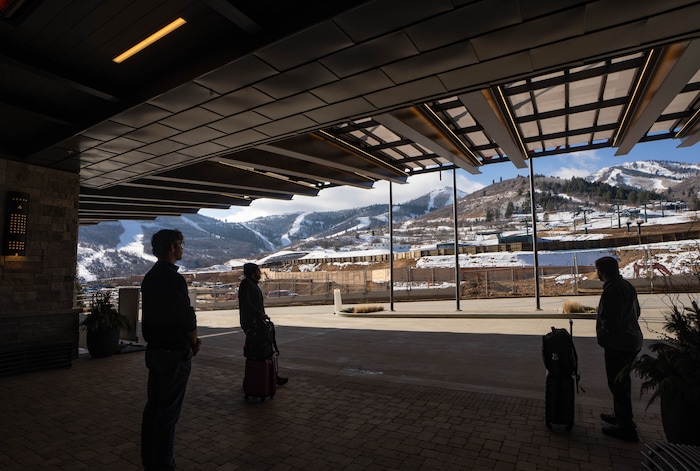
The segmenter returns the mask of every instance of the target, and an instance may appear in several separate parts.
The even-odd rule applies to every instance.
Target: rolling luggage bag
[[[256,397],[263,401],[268,397],[272,400],[276,391],[276,357],[272,356],[270,359],[258,360],[246,359],[244,380],[243,384],[245,401],[250,397]]]
[[[548,429],[551,429],[553,424],[563,425],[568,432],[572,429],[574,422],[575,396],[575,389],[574,378],[570,376],[560,378],[548,373],[546,379],[545,404],[545,423]]]
[[[544,363],[547,370],[545,396],[545,424],[550,430],[553,424],[563,425],[567,431],[571,430],[574,424],[575,396],[580,376],[578,370],[578,358],[572,339],[573,321],[569,320],[570,330],[552,328],[551,332],[543,336],[542,350]]]

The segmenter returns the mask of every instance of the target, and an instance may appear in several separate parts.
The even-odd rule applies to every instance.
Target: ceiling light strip
[[[186,20],[179,18],[169,24],[121,54],[114,58],[112,62],[121,63],[162,38],[186,23]]]
[[[405,174],[405,172],[398,168],[382,160],[344,140],[339,138],[324,130],[320,129],[315,132],[324,138],[336,143],[381,166],[399,174]]]
[[[529,153],[525,145],[522,137],[515,122],[515,120],[504,94],[501,86],[496,86],[495,88],[498,93],[498,97],[500,101],[500,105],[502,109],[506,112],[506,116],[508,120],[509,127],[511,128],[512,135],[515,139],[517,143],[520,147],[523,153],[523,158],[529,159]]]
[[[420,104],[417,108],[444,133],[447,134],[448,139],[471,160],[475,166],[483,166],[483,162],[481,162],[476,154],[468,147],[464,143],[440,117],[426,104]]]
[[[286,182],[300,185],[312,188],[317,188],[315,184],[301,180],[293,180],[288,176],[281,173],[277,173],[269,171],[262,171],[258,170],[251,166],[237,164],[224,160],[217,160],[217,163],[244,171],[260,175],[266,177],[277,179]]]
[[[682,138],[695,127],[700,119],[700,109],[698,109],[684,125],[674,136],[674,138]]]

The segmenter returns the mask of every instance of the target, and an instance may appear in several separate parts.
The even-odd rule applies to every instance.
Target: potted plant
[[[92,298],[90,310],[86,317],[81,323],[81,328],[87,332],[87,347],[91,356],[95,358],[112,356],[116,350],[119,342],[120,330],[129,328],[130,325],[127,317],[119,313],[112,303],[109,293],[95,293]]]
[[[630,368],[642,379],[641,393],[652,391],[647,407],[660,397],[663,427],[668,442],[692,445],[700,445],[700,307],[697,300],[691,299],[689,306],[678,302],[672,303],[670,311],[665,314],[664,333],[661,341],[651,344],[648,349],[656,355],[643,354],[634,361]]]

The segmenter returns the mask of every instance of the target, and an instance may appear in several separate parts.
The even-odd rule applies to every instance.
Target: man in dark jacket
[[[261,271],[258,265],[254,263],[246,263],[243,267],[244,278],[240,284],[238,293],[240,324],[244,332],[248,335],[258,328],[262,327],[264,321],[270,318],[265,312],[264,305],[264,296],[258,284],[261,278]],[[283,385],[288,382],[288,378],[277,376],[277,385]]]
[[[141,286],[142,298],[142,336],[148,343],[145,354],[146,365],[149,371],[147,391],[147,402],[143,412],[141,444],[142,463],[146,470],[175,470],[174,451],[174,439],[175,427],[180,415],[191,367],[192,356],[198,353],[201,343],[197,335],[196,315],[191,305],[185,279],[177,273],[178,267],[173,264],[183,256],[183,234],[176,230],[161,230],[152,236],[152,252],[159,259],[145,276]]]
[[[631,379],[629,373],[618,378],[620,372],[634,361],[642,346],[643,337],[638,321],[640,309],[635,288],[620,275],[618,261],[612,257],[603,257],[595,261],[598,278],[604,282],[603,290],[597,310],[596,330],[598,344],[604,348],[605,363],[608,386],[613,395],[614,405],[614,414],[601,413],[601,419],[610,425],[602,427],[603,434],[628,441],[638,441],[637,429],[633,419],[631,395]]]

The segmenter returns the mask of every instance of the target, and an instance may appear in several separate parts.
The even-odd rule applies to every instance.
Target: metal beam
[[[472,116],[484,129],[491,138],[505,153],[511,162],[518,168],[527,168],[524,158],[524,145],[519,145],[518,140],[522,141],[519,136],[515,136],[508,125],[507,120],[501,111],[497,103],[498,98],[494,95],[490,89],[483,90],[459,95],[459,99]],[[502,106],[506,106],[505,102]]]
[[[245,169],[237,168],[210,161],[205,161],[185,167],[146,177],[147,179],[152,180],[177,183],[181,185],[186,185],[192,183],[214,188],[255,191],[261,189],[271,193],[286,194],[286,193],[312,196],[316,196],[319,190],[311,184],[304,184],[272,175]]]
[[[619,149],[615,152],[615,156],[627,155],[632,149],[645,135],[654,123],[667,107],[688,83],[697,72],[700,67],[700,40],[694,40],[690,42],[676,44],[663,48],[658,62],[653,69],[644,89],[640,93],[636,108],[631,113],[626,127],[621,129],[613,145]]]
[[[102,190],[84,187],[81,187],[79,195],[80,200],[108,200],[141,201],[163,202],[168,203],[173,202],[177,203],[181,202],[208,206],[213,204],[216,205],[242,206],[250,204],[250,200],[237,195],[224,195],[219,193],[215,194],[198,192],[189,192],[176,189],[166,189],[142,187],[126,186],[119,185]]]
[[[291,200],[294,195],[293,193],[278,193],[248,188],[238,188],[209,185],[195,182],[172,182],[156,180],[152,181],[147,177],[136,181],[121,184],[126,187],[168,190],[176,188],[186,194],[192,193],[196,194],[200,193],[214,195],[221,195],[246,199],[264,198],[286,200]]]
[[[463,156],[459,156],[412,126],[410,126],[401,120],[390,114],[381,114],[383,115],[373,116],[373,120],[381,124],[395,133],[405,137],[422,146],[428,149],[437,155],[444,158],[473,175],[482,173],[472,165],[468,164],[466,160]]]
[[[323,130],[320,130],[313,134],[311,140],[306,136],[299,136],[269,145],[256,146],[256,149],[287,156],[300,160],[326,166],[361,175],[377,180],[385,180],[397,183],[406,183],[407,177],[402,171],[351,145]],[[318,146],[327,146],[329,142],[334,145],[335,155],[324,154],[322,158],[315,155]]]
[[[225,165],[251,167],[260,170],[307,179],[312,179],[323,183],[327,182],[344,186],[352,186],[360,188],[372,188],[375,180],[361,175],[356,172],[351,172],[316,163],[312,163],[307,160],[300,160],[275,151],[281,149],[274,146],[266,146],[264,150],[260,148],[256,148],[217,157],[211,160],[216,161]],[[276,150],[271,152],[268,150]]]
[[[700,109],[695,111],[695,112],[682,128],[676,135],[675,137],[681,139],[681,144],[677,147],[690,147],[700,141]]]

